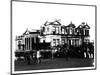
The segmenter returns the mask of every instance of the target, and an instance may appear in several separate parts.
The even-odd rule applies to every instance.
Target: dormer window
[[[73,29],[71,27],[70,29],[70,33],[68,34],[72,34]]]
[[[64,34],[64,29],[62,27],[62,34]]]
[[[59,27],[56,27],[56,33],[59,34]]]

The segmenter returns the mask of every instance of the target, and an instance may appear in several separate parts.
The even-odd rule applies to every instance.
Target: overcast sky
[[[51,4],[36,3],[24,2],[17,2],[13,1],[13,6],[12,6],[13,8],[12,13],[13,13],[12,17],[13,27],[13,39],[14,39],[16,35],[21,35],[27,28],[30,29],[40,29],[40,25],[41,27],[45,22],[46,21],[54,21],[56,19],[60,19],[61,24],[66,25],[68,25],[71,21],[77,26],[81,24],[83,22],[85,22],[91,27],[90,32],[90,39],[93,40],[95,35],[95,9],[94,7],[84,6],[67,5]]]

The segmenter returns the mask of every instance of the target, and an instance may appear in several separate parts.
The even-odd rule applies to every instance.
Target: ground
[[[20,60],[16,61],[15,62],[15,71],[23,71],[28,70],[26,71],[30,70],[34,70],[47,69],[53,69],[66,68],[70,68],[83,67],[93,67],[93,59],[86,59],[74,58],[70,58],[67,60],[64,58],[54,58],[53,60],[51,59],[41,59],[41,63],[39,64],[32,63],[34,62],[32,60],[30,65],[29,65],[24,61],[18,61]]]

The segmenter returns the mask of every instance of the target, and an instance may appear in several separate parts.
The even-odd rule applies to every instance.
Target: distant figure
[[[30,56],[27,52],[25,55],[26,60],[28,65],[30,65]]]
[[[34,63],[37,63],[37,58],[36,54],[38,53],[34,52],[36,53],[33,53],[33,57]]]
[[[68,61],[68,55],[69,57],[68,53],[68,49],[67,51],[66,49],[65,54],[66,61]]]
[[[41,58],[40,51],[38,49],[36,54],[37,60],[38,65],[41,61],[40,56]]]

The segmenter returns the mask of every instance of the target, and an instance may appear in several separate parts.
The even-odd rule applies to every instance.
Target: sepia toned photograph
[[[12,68],[12,74],[27,73],[34,73],[53,72],[66,71],[81,70],[85,70],[96,69],[96,6],[94,5],[90,5],[72,4],[62,3],[42,2],[22,0],[12,0],[11,3],[12,4],[11,7],[12,8],[11,13],[12,23],[11,28],[12,32],[11,37],[12,35],[12,46],[11,50],[12,54],[11,56],[12,62],[11,66]]]

